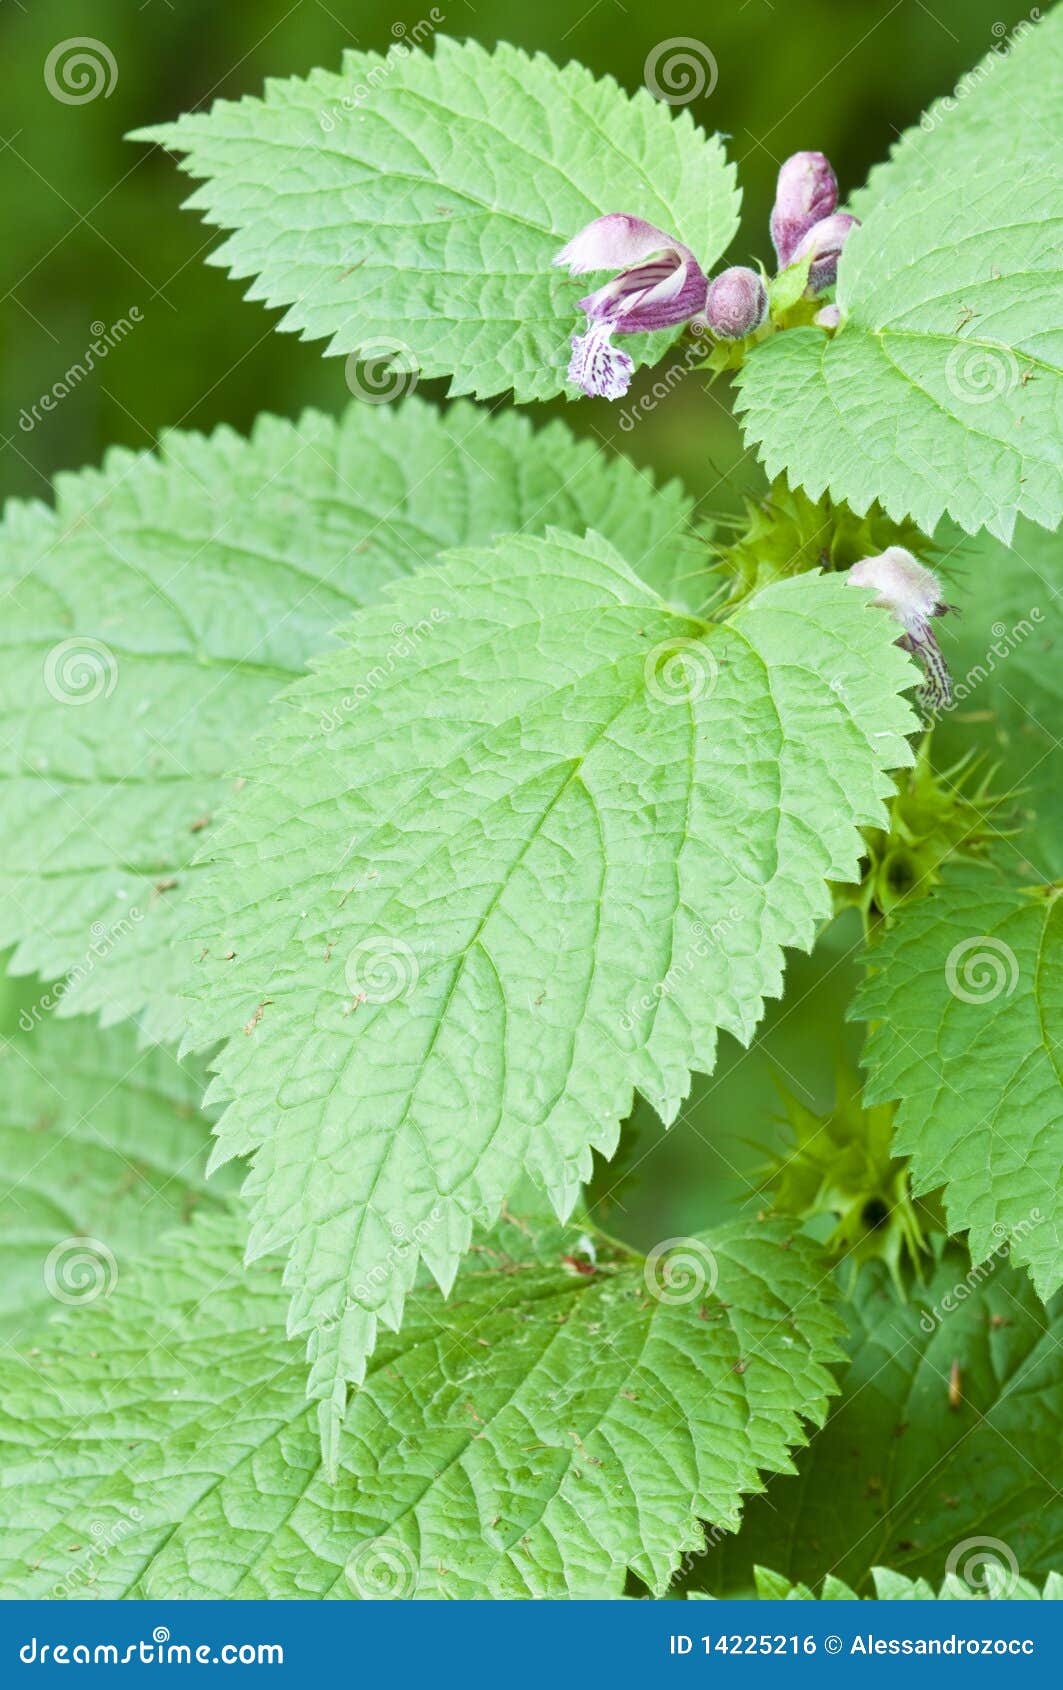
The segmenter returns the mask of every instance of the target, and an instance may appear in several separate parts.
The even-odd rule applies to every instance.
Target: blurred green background
[[[240,288],[202,260],[218,238],[179,207],[190,186],[162,152],[123,141],[130,128],[259,89],[265,78],[338,67],[343,48],[384,49],[429,12],[420,0],[244,0],[0,0],[6,99],[0,131],[0,202],[4,207],[3,356],[4,493],[43,497],[56,470],[96,463],[109,443],[149,447],[163,426],[247,428],[261,409],[292,416],[308,403],[336,412],[348,401],[343,362],[273,330],[278,315],[242,301]],[[692,107],[698,122],[728,135],[745,197],[744,221],[731,259],[769,258],[767,220],[778,163],[791,151],[815,146],[832,156],[845,195],[935,94],[943,92],[1026,12],[995,0],[743,0],[709,6],[658,0],[439,0],[446,33],[491,43],[504,38],[559,59],[577,58],[635,91],[648,54],[661,40],[688,35],[707,45],[719,66],[715,89]],[[842,923],[810,959],[793,960],[786,1003],[770,1015],[750,1054],[725,1039],[717,1075],[699,1084],[691,1107],[664,1141],[646,1109],[624,1153],[630,1175],[618,1190],[613,1169],[598,1182],[613,1229],[647,1242],[702,1226],[738,1199],[755,1204],[748,1173],[779,1112],[777,1077],[810,1108],[829,1106],[843,1009],[853,986],[855,930]],[[706,392],[695,375],[625,436],[607,404],[557,405],[573,426],[688,484],[705,515],[736,508],[743,490],[763,484],[731,421],[725,386]],[[81,105],[62,105],[45,87],[44,63],[55,44],[81,34],[105,42],[118,68],[112,93]],[[97,325],[125,317],[134,306],[143,318],[90,377],[28,433],[18,419],[82,353]]]

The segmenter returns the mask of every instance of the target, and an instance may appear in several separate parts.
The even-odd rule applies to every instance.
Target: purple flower
[[[741,340],[765,323],[768,311],[768,294],[762,278],[748,267],[734,266],[723,271],[709,283],[705,304],[705,315],[711,332],[720,339]]]
[[[573,337],[568,377],[589,395],[617,399],[627,392],[634,369],[632,357],[613,344],[613,336],[677,326],[703,311],[709,282],[690,249],[664,231],[636,217],[616,212],[594,220],[569,241],[553,261],[573,275],[618,268],[614,278],[578,302],[587,319],[587,333]]]
[[[859,220],[847,213],[835,213],[816,223],[801,237],[792,255],[792,263],[812,254],[808,288],[814,296],[836,281],[839,255],[851,231],[859,225]]]
[[[947,709],[952,699],[951,676],[931,625],[931,618],[939,617],[951,608],[943,599],[940,582],[935,574],[923,565],[905,548],[893,545],[881,554],[857,562],[848,571],[846,583],[874,589],[873,605],[888,609],[905,631],[898,642],[919,658],[926,674],[925,700],[933,710]]]
[[[835,211],[838,197],[837,181],[826,155],[813,151],[803,151],[790,156],[780,168],[770,226],[780,268],[788,267],[795,256],[799,241],[817,223]]]

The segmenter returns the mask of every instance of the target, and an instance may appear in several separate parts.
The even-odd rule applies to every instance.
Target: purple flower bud
[[[784,162],[779,172],[775,200],[770,226],[780,268],[786,268],[794,257],[798,243],[811,227],[834,212],[838,197],[837,181],[826,155],[813,151],[803,151],[793,155]]]
[[[814,295],[833,285],[836,279],[839,255],[851,231],[859,225],[859,220],[847,213],[834,213],[812,226],[800,240],[793,253],[794,262],[812,254],[812,261],[809,274],[808,292]]]
[[[815,315],[813,319],[814,324],[828,330],[833,330],[839,327],[841,319],[840,309],[837,304],[831,303],[821,308]]]
[[[768,293],[761,277],[749,267],[735,266],[725,270],[709,283],[705,305],[705,316],[711,332],[720,339],[741,340],[764,324],[768,310]]]

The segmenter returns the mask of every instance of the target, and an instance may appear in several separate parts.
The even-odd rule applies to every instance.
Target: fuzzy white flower
[[[926,674],[925,700],[932,710],[947,709],[952,699],[951,677],[931,625],[931,619],[941,616],[951,608],[943,599],[941,584],[937,576],[903,547],[893,546],[878,555],[861,560],[851,567],[847,576],[847,584],[873,589],[876,595],[871,602],[889,611],[904,630],[899,643],[919,658]]]

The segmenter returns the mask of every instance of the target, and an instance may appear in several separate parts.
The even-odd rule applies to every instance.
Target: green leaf
[[[815,1588],[830,1574],[866,1597],[874,1575],[880,1598],[912,1593],[896,1586],[900,1576],[928,1581],[923,1597],[949,1581],[943,1595],[1028,1595],[1017,1580],[1039,1582],[1059,1564],[1063,1546],[1063,1504],[1055,1482],[1063,1420],[1063,1302],[1042,1308],[1026,1277],[999,1258],[990,1269],[972,1269],[965,1252],[952,1247],[937,1264],[926,1288],[917,1287],[901,1302],[884,1268],[876,1264],[862,1272],[848,1310],[850,1363],[827,1424],[799,1459],[797,1477],[771,1480],[764,1495],[749,1501],[739,1534],[721,1540],[694,1569],[694,1582],[718,1596],[749,1595],[756,1565],[772,1564],[784,1578]],[[1058,1600],[1060,1585],[1055,1577],[1045,1591]],[[885,1565],[897,1573],[871,1573]]]
[[[973,1261],[984,1262],[1007,1241],[1013,1261],[1027,1266],[1043,1298],[1063,1286],[1063,1196],[1058,1175],[1063,1159],[1063,1070],[1059,1056],[1063,1021],[1063,905],[1055,888],[1017,889],[988,871],[969,868],[952,873],[939,893],[907,910],[873,956],[868,978],[854,1005],[854,1013],[872,1024],[862,1059],[870,1077],[865,1096],[870,1104],[899,1099],[893,1150],[910,1158],[915,1190],[925,1192],[942,1186],[951,1231],[968,1230]]]
[[[605,212],[626,211],[656,224],[691,247],[706,270],[723,253],[737,229],[738,195],[721,144],[642,90],[630,98],[609,78],[597,81],[577,63],[562,68],[503,44],[493,51],[436,37],[434,57],[399,46],[386,56],[347,52],[342,72],[268,83],[264,100],[218,101],[211,111],[137,133],[187,155],[181,167],[207,182],[188,201],[213,224],[236,231],[211,258],[238,278],[256,277],[248,297],[289,308],[280,326],[310,339],[329,336],[329,354],[396,355],[392,378],[451,376],[451,393],[487,397],[512,389],[518,402],[553,397],[564,390],[572,334],[583,324],[576,302],[588,288],[551,268],[560,247],[585,224]],[[671,333],[624,342],[639,363],[658,356],[675,336]]]
[[[1055,1572],[1049,1573],[1042,1588],[1035,1583],[1012,1575],[1007,1568],[988,1564],[985,1569],[985,1590],[973,1590],[955,1576],[946,1577],[938,1591],[925,1579],[913,1579],[884,1568],[870,1569],[875,1586],[874,1597],[880,1600],[948,1600],[952,1599],[1035,1600],[1063,1600],[1063,1576]],[[765,1568],[754,1567],[755,1597],[764,1600],[816,1600],[816,1594],[808,1585],[790,1580]],[[826,1575],[818,1600],[856,1600],[858,1594],[840,1580]],[[706,1592],[690,1591],[687,1598],[712,1599]]]
[[[128,1265],[158,1234],[233,1188],[235,1170],[225,1170],[208,1192],[204,1181],[211,1126],[198,1111],[205,1077],[194,1063],[180,1064],[164,1049],[138,1049],[132,1028],[99,1029],[86,1019],[59,1026],[44,1022],[31,1033],[0,1040],[3,1105],[0,1138],[0,1335],[6,1344],[26,1343],[48,1314],[87,1303],[109,1293]]]
[[[374,1342],[378,1321],[397,1326],[419,1253],[445,1287],[479,1217],[492,1217],[523,1171],[567,1214],[597,1150],[610,1156],[637,1087],[669,1122],[689,1089],[691,1069],[712,1070],[718,1026],[748,1042],[768,996],[780,994],[785,946],[809,947],[830,903],[824,880],[854,878],[861,846],[856,827],[879,820],[890,768],[909,761],[910,708],[896,696],[914,672],[892,641],[892,625],[837,577],[804,576],[766,589],[723,625],[682,615],[654,596],[603,539],[553,533],[546,541],[511,537],[492,551],[457,553],[439,570],[416,577],[345,628],[342,647],[294,691],[218,843],[195,945],[204,958],[194,1030],[206,1042],[231,1029],[217,1094],[233,1099],[219,1127],[219,1156],[254,1153],[252,1251],[290,1249],[294,1331],[311,1332],[312,1389],[338,1413]],[[438,1206],[442,1216],[399,1271],[377,1288],[370,1277],[396,1226],[419,1227]],[[390,657],[396,622],[413,631],[400,660]]]
[[[335,1486],[322,1473],[313,1412],[304,1399],[302,1360],[284,1332],[286,1300],[275,1265],[242,1271],[238,1224],[208,1220],[158,1251],[86,1318],[51,1331],[48,1346],[11,1372],[0,1405],[1,1588],[6,1596],[136,1597],[621,1596],[628,1567],[659,1594],[686,1551],[703,1543],[701,1519],[734,1528],[743,1492],[761,1488],[760,1471],[791,1471],[790,1449],[824,1418],[841,1323],[820,1290],[823,1262],[808,1241],[789,1239],[781,1225],[722,1228],[653,1263],[603,1247],[593,1267],[557,1229],[514,1222],[487,1239],[464,1269],[448,1303],[428,1288],[415,1294],[403,1336],[386,1340],[345,1416]]]
[[[193,956],[171,949],[199,851],[277,691],[300,674],[351,611],[378,598],[385,585],[433,561],[441,549],[522,527],[540,533],[551,521],[604,530],[663,593],[697,593],[698,553],[686,529],[691,503],[675,484],[661,491],[625,460],[604,460],[557,422],[535,434],[524,420],[456,406],[445,417],[416,398],[396,408],[353,403],[339,421],[309,412],[295,425],[264,416],[247,441],[222,428],[211,438],[171,433],[156,455],[112,451],[103,471],[58,478],[55,513],[38,504],[10,506],[0,534],[4,660],[1,670],[0,946],[17,943],[13,971],[69,978],[61,1012],[100,1012],[106,1022],[141,1013],[148,1037],[177,1038],[183,1027],[177,992]]]
[[[1058,422],[1063,400],[1063,213],[1058,186],[1063,156],[1021,175],[987,155],[967,179],[937,174],[876,208],[845,246],[836,290],[843,324],[832,337],[811,326],[784,331],[754,349],[739,375],[738,408],[771,478],[783,472],[816,499],[825,491],[862,513],[877,499],[895,521],[911,515],[929,533],[946,512],[968,533],[984,527],[1007,542],[1020,513],[1051,529],[1063,518],[1063,461]]]
[[[802,300],[807,287],[813,256],[809,253],[806,257],[780,271],[769,283],[769,302],[772,321],[777,321]]]
[[[954,676],[955,708],[935,729],[935,750],[945,763],[980,744],[991,760],[999,762],[1009,786],[1021,793],[1028,824],[1008,849],[1008,862],[1032,882],[1063,877],[1063,749],[1056,730],[1063,715],[1063,604],[1057,586],[1059,542],[1029,523],[1019,522],[1011,549],[984,535],[973,541],[955,534],[944,538],[957,581],[948,587],[962,614],[943,623],[946,655]]]
[[[1035,10],[1005,33],[1004,24],[993,26],[997,38],[982,60],[960,78],[954,89],[931,104],[918,123],[904,133],[893,148],[889,160],[872,168],[866,185],[851,197],[848,208],[864,219],[878,207],[936,179],[968,185],[987,165],[1010,163],[1017,183],[1026,173],[1043,174],[1046,162],[1059,157],[1058,90],[1063,78],[1063,12],[1055,5],[1047,15]]]
[[[761,1566],[752,1568],[754,1588],[749,1594],[761,1600],[859,1600],[857,1593],[844,1583],[830,1575],[825,1578],[819,1595],[808,1585],[800,1581],[794,1582],[783,1575]],[[882,1599],[925,1599],[933,1597],[934,1592],[925,1581],[913,1581],[881,1569],[872,1569],[877,1585],[882,1579],[885,1588],[875,1592]],[[687,1592],[687,1599],[716,1600],[709,1592],[693,1590]]]

